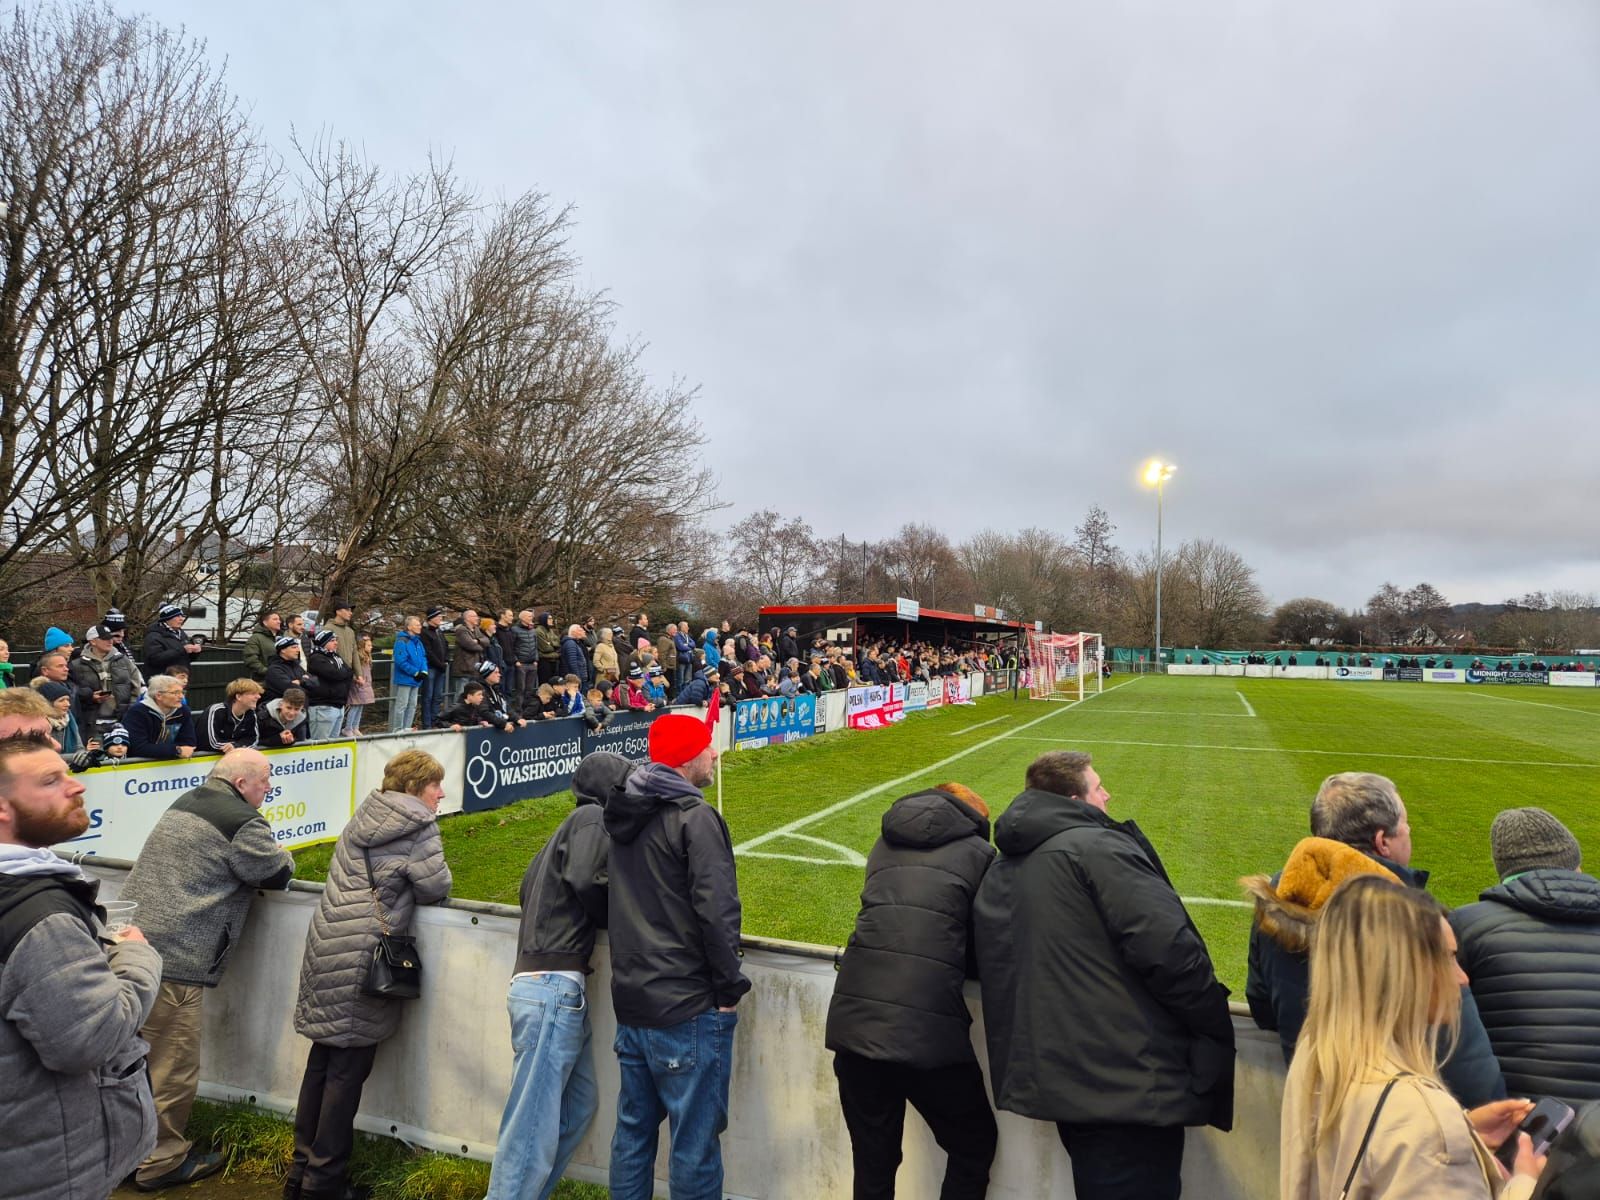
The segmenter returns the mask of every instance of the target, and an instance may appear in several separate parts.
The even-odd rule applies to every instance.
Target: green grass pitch
[[[1021,789],[1026,764],[1052,747],[1090,751],[1110,793],[1112,816],[1136,819],[1152,840],[1210,947],[1222,978],[1241,999],[1250,911],[1239,902],[1239,875],[1279,869],[1292,845],[1308,832],[1309,802],[1326,774],[1364,769],[1393,777],[1410,812],[1415,865],[1432,871],[1431,890],[1449,905],[1467,903],[1495,882],[1488,847],[1488,825],[1502,808],[1534,804],[1554,812],[1594,854],[1600,846],[1600,690],[1186,677],[1113,678],[1104,693],[1079,705],[1003,697],[911,715],[889,731],[839,731],[785,746],[725,755],[722,802],[736,848],[746,934],[841,946],[854,925],[865,855],[878,835],[882,811],[899,795],[946,780],[961,781],[984,797],[996,817]],[[485,813],[448,817],[441,824],[458,897],[516,904],[522,871],[572,803],[565,794]],[[332,847],[318,847],[299,854],[299,876],[322,879]]]

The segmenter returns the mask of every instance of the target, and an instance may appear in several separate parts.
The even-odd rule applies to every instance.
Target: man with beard
[[[162,961],[135,926],[108,933],[96,902],[99,884],[47,848],[81,835],[90,823],[82,802],[84,791],[46,737],[22,736],[0,739],[0,1075],[6,1082],[0,1093],[0,1196],[52,1198],[106,1197],[151,1149],[155,1139],[154,1107],[144,1067],[146,1044],[137,1036],[157,997]]]
[[[723,1174],[719,1136],[726,1126],[736,1004],[751,985],[740,969],[740,909],[730,835],[721,816],[705,802],[701,789],[712,780],[717,757],[708,725],[692,716],[668,713],[649,726],[649,758],[605,804],[604,827],[610,837],[608,919],[621,1084],[608,1180],[615,1200],[649,1200],[660,1122],[671,1118],[671,1191],[681,1195],[722,1196]]]

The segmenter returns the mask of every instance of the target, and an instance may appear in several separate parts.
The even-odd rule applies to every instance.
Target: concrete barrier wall
[[[518,911],[507,906],[456,902],[419,910],[416,931],[426,968],[424,996],[410,1005],[397,1035],[382,1048],[364,1095],[359,1127],[436,1149],[481,1158],[491,1157],[509,1078],[511,1055],[504,995],[515,954]],[[728,1132],[724,1136],[727,1196],[753,1200],[843,1200],[851,1193],[850,1149],[822,1031],[835,976],[830,950],[752,941],[743,964],[755,986],[739,1007]],[[206,997],[201,1093],[215,1099],[245,1100],[287,1113],[294,1105],[309,1043],[292,1032],[292,1016],[306,931],[321,888],[297,883],[293,891],[260,896],[222,985]],[[1240,1047],[1235,1131],[1190,1130],[1184,1173],[1184,1195],[1192,1200],[1272,1200],[1277,1194],[1278,1126],[1283,1067],[1277,1040],[1236,1015]],[[1000,1113],[1000,1146],[988,1195],[995,1200],[1065,1200],[1073,1195],[1070,1167],[1052,1126]],[[617,1088],[607,950],[602,936],[589,989],[602,1107],[569,1172],[599,1183],[605,1179]],[[915,1114],[909,1115],[899,1194],[910,1197],[936,1196],[944,1158]],[[108,899],[118,891],[126,870],[94,861]],[[978,988],[968,986],[975,1047],[985,1060]],[[664,1140],[658,1170],[668,1162]]]

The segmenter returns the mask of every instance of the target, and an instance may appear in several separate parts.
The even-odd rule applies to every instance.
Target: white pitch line
[[[1527,700],[1480,691],[1466,691],[1466,695],[1545,708],[1588,717],[1600,716],[1600,710],[1594,710]]]
[[[1206,897],[1180,897],[1183,903],[1187,905],[1250,908],[1254,908],[1254,902],[1235,899],[1218,899]]]
[[[1073,709],[1084,701],[1074,701],[1028,722],[962,749],[938,761],[896,778],[874,786],[808,815],[748,840],[734,847],[735,855],[747,852],[770,841],[783,837],[846,810],[863,801],[890,789],[924,776]],[[1105,694],[1139,680],[1143,676],[1135,676],[1099,694]],[[1060,739],[1038,739],[1056,741]]]
[[[962,736],[980,728],[1009,719],[1010,714],[1006,714],[947,734],[948,737]]]
[[[1255,714],[1229,713],[1207,713],[1190,710],[1186,711],[1176,711],[1145,709],[1133,709],[1103,708],[1097,705],[1092,711],[1098,713],[1108,713],[1170,719],[1247,719]]]
[[[1247,715],[1252,718],[1256,717],[1256,712],[1242,692],[1236,690],[1236,694],[1245,708]]]
[[[1600,762],[1566,762],[1455,757],[1378,751],[1366,749],[1334,750],[1247,746],[1121,740],[1078,736],[1073,739],[1074,744],[1109,745],[1141,747],[1346,757],[1355,759],[1369,757],[1484,765],[1493,765],[1600,770]],[[1060,743],[1060,739],[1047,738],[1021,738],[1020,740]]]
[[[836,850],[843,856],[839,861],[852,866],[864,867],[866,863],[865,857],[855,850],[843,845],[808,835],[797,833],[792,833],[786,836],[792,839],[805,841],[827,849]]]

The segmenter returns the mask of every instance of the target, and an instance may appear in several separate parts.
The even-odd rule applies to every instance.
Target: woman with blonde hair
[[[1464,1113],[1439,1078],[1438,1028],[1453,1042],[1465,977],[1455,959],[1455,941],[1441,905],[1428,894],[1371,874],[1343,882],[1326,904],[1310,949],[1310,1003],[1286,1083],[1281,1125],[1280,1195],[1292,1200],[1526,1200],[1545,1162],[1516,1127],[1533,1108],[1529,1100],[1500,1100]],[[1508,1175],[1490,1151],[1517,1137],[1515,1169]]]

